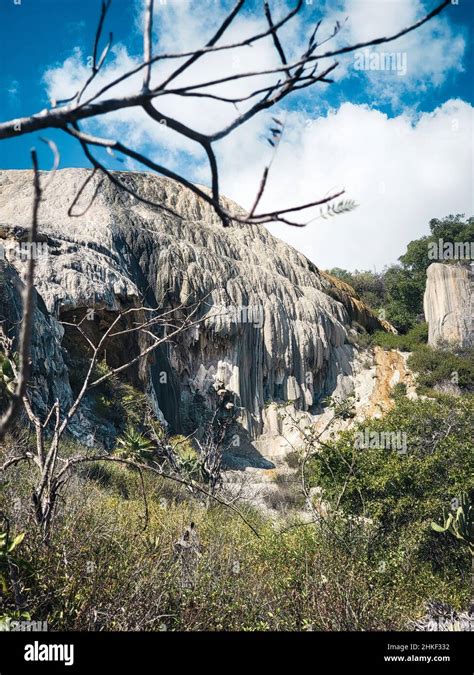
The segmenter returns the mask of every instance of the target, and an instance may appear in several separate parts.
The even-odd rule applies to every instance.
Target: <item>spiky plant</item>
[[[9,392],[13,392],[15,384],[15,378],[12,366],[10,359],[5,356],[0,354],[0,380],[4,385]]]
[[[148,460],[152,458],[155,451],[155,447],[152,441],[138,431],[133,427],[131,427],[125,431],[121,437],[117,439],[116,454],[123,458],[138,460]]]
[[[8,566],[9,556],[22,541],[25,535],[25,532],[20,533],[11,539],[10,538],[8,528],[7,529],[0,531],[0,588],[4,594],[8,589],[7,585],[8,577]]]
[[[447,532],[466,545],[471,555],[471,592],[470,613],[474,613],[474,489],[470,494],[464,493],[461,496],[460,502],[455,512],[450,514],[445,520],[444,525],[440,525],[434,522],[430,524],[434,531],[441,533]]]
[[[186,477],[190,479],[197,479],[200,477],[201,469],[201,463],[199,455],[188,440],[184,436],[177,435],[170,439],[178,472]]]

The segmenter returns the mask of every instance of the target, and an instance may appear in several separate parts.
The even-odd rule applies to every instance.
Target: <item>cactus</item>
[[[450,514],[442,526],[432,521],[431,526],[434,531],[441,533],[448,532],[457,539],[466,544],[471,555],[471,600],[470,613],[474,613],[474,490],[469,495],[465,493],[461,496],[460,503],[455,513]]]

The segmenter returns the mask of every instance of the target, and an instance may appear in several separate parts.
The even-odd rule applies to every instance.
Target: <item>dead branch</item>
[[[393,41],[415,30],[440,13],[451,1],[445,0],[420,20],[390,36],[382,37],[324,52],[318,51],[322,44],[333,38],[341,29],[339,22],[327,38],[318,43],[316,37],[321,21],[316,22],[303,55],[290,63],[287,58],[279,30],[299,13],[303,5],[301,0],[278,21],[274,22],[268,2],[263,3],[267,28],[246,39],[226,44],[217,44],[245,5],[245,0],[238,0],[209,41],[201,48],[191,51],[153,54],[153,0],[144,0],[143,61],[104,86],[82,103],[82,97],[102,68],[112,43],[112,34],[99,58],[98,50],[111,0],[103,0],[94,41],[91,73],[78,94],[36,114],[0,123],[0,140],[51,128],[60,129],[78,140],[86,157],[95,169],[100,171],[118,187],[144,203],[157,208],[165,207],[145,199],[123,184],[92,154],[90,146],[97,145],[117,152],[139,162],[151,170],[175,180],[211,205],[225,226],[231,222],[256,224],[279,222],[300,227],[306,224],[293,221],[286,214],[304,211],[332,201],[340,195],[341,191],[322,199],[313,199],[304,204],[259,214],[254,209],[244,217],[227,212],[222,203],[219,188],[219,169],[212,144],[224,138],[257,114],[275,106],[295,91],[323,82],[333,82],[327,76],[338,66],[336,61],[318,74],[318,62],[364,48]],[[80,131],[78,123],[129,108],[135,108],[144,112],[157,122],[164,123],[175,132],[200,144],[205,151],[210,169],[212,194],[208,195],[184,176],[154,162],[138,151],[127,147],[118,141],[93,137]],[[170,88],[170,84],[180,75],[188,71],[203,55],[250,46],[266,38],[271,38],[281,66],[230,75],[194,84]],[[223,128],[209,135],[205,135],[160,112],[152,103],[164,96],[199,96],[234,104],[260,97],[251,106]],[[272,75],[278,77],[277,81],[240,98],[226,97],[208,89],[239,81],[250,82],[253,78]],[[103,96],[117,85],[143,70],[143,88],[133,95],[108,98]],[[152,68],[155,63],[184,58],[182,63],[159,84],[151,88]]]
[[[201,493],[210,499],[231,510],[243,521],[259,539],[260,535],[258,531],[234,504],[228,502],[217,495],[207,490],[197,482],[177,475],[167,473],[160,467],[136,462],[128,459],[110,456],[98,455],[90,457],[74,457],[68,460],[57,476],[57,481],[59,484],[74,465],[85,463],[102,461],[120,463],[124,464],[136,469],[147,471],[159,476],[173,481],[197,491]]]

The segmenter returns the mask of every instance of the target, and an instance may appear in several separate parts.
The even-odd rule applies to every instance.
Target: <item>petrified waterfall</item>
[[[162,209],[147,206],[95,174],[68,216],[68,211],[89,170],[67,169],[58,172],[46,190],[40,210],[40,238],[44,245],[38,255],[36,276],[37,300],[33,356],[35,381],[34,400],[40,410],[57,397],[65,403],[72,398],[67,349],[60,320],[90,309],[98,327],[120,309],[145,303],[155,307],[166,301],[176,306],[204,299],[202,310],[207,319],[198,328],[181,336],[175,345],[168,345],[139,368],[138,382],[154,403],[157,413],[175,430],[182,430],[196,401],[206,406],[213,385],[227,390],[240,410],[241,425],[254,437],[262,432],[262,410],[267,403],[292,401],[298,410],[312,410],[324,394],[331,393],[351,371],[352,348],[346,340],[352,319],[371,328],[381,325],[344,284],[335,282],[294,249],[271,235],[264,227],[237,224],[224,228],[211,207],[175,182],[148,174],[124,172],[119,176],[148,200],[158,202],[180,214],[180,218]],[[23,239],[30,222],[33,193],[31,171],[1,171],[0,176],[0,227],[7,259],[2,286],[0,310],[12,331],[21,314],[20,279],[25,262],[8,252],[14,242]],[[74,431],[86,441],[91,418],[86,403],[75,423]],[[138,345],[130,343],[119,347],[107,358],[120,359],[120,348],[131,354]],[[168,374],[165,385],[160,381],[163,371]]]

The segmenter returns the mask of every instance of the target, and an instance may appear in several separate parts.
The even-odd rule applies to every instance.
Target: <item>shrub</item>
[[[372,336],[372,344],[388,349],[396,349],[409,352],[416,350],[422,345],[426,344],[428,339],[428,323],[419,323],[409,330],[407,334],[395,334],[378,331]]]
[[[353,534],[349,548],[339,544],[325,529],[299,523],[299,527],[275,530],[271,522],[251,513],[247,513],[258,525],[260,540],[234,515],[218,507],[206,509],[187,503],[162,507],[152,499],[149,505],[149,527],[145,532],[142,525],[143,505],[139,500],[124,501],[119,497],[113,497],[80,481],[70,487],[70,498],[56,525],[54,537],[49,548],[45,548],[37,531],[30,532],[24,544],[24,554],[29,564],[22,572],[22,586],[31,616],[36,620],[47,620],[49,630],[300,630],[372,630],[402,627],[414,609],[413,598],[405,594],[401,602],[397,595],[402,583],[394,584],[389,575],[378,575],[369,568],[365,534]],[[183,586],[181,564],[175,553],[175,544],[191,519],[195,523],[200,549],[198,564],[192,575],[192,584]]]
[[[429,526],[434,516],[441,512],[449,500],[458,496],[472,485],[474,465],[474,441],[471,430],[474,407],[474,396],[446,397],[441,400],[410,400],[401,397],[395,399],[395,407],[383,419],[366,421],[353,430],[345,432],[336,440],[329,442],[312,457],[308,468],[310,485],[323,487],[323,500],[339,507],[345,515],[369,518],[380,533],[372,554],[387,561],[387,555],[395,557],[400,572],[409,569],[443,583],[446,601],[462,606],[468,595],[468,563],[456,541],[437,541]],[[355,433],[367,431],[407,433],[406,453],[378,447],[358,448]],[[415,574],[414,581],[418,585],[420,580]]]
[[[458,385],[462,389],[469,389],[473,387],[474,383],[474,349],[455,352],[435,349],[427,346],[423,346],[416,350],[408,359],[408,366],[418,373],[418,383],[423,387],[431,388],[445,382],[451,382]]]
[[[470,488],[474,446],[471,429],[474,401],[473,395],[411,401],[397,395],[394,408],[382,419],[368,421],[317,448],[307,464],[307,487],[322,487],[323,510],[316,524],[288,511],[288,506],[301,509],[303,502],[295,474],[277,480],[281,492],[288,491],[270,520],[243,503],[233,502],[258,531],[258,538],[235,512],[160,477],[143,473],[146,503],[139,474],[120,465],[96,463],[79,469],[65,486],[48,547],[36,526],[30,500],[32,468],[26,464],[13,467],[0,493],[0,510],[9,515],[13,532],[28,532],[18,548],[16,585],[22,599],[22,610],[34,619],[48,621],[49,630],[397,630],[406,628],[410,620],[423,614],[425,603],[434,596],[461,610],[469,599],[469,564],[457,539],[437,536],[429,527],[450,500]],[[375,448],[355,450],[354,432],[364,429],[380,431],[402,431],[407,433],[407,454]],[[184,583],[183,564],[176,547],[190,521],[194,522],[200,548],[188,583]],[[2,595],[2,614],[13,617],[18,610],[9,578],[7,592]],[[175,453],[183,452],[183,459],[196,459],[188,439],[173,438]],[[7,438],[0,454],[17,451],[17,438]],[[67,455],[85,451],[69,440]]]

